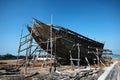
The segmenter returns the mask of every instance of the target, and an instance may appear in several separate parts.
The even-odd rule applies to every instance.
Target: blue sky
[[[105,48],[111,49],[113,52],[114,53],[120,54],[120,0],[0,0],[0,54],[2,54],[11,53],[16,55],[18,49],[20,36],[20,32],[23,25],[27,24],[31,25],[32,23],[32,17],[36,18],[48,24],[50,23],[50,18],[52,14],[53,16],[53,23],[57,25],[60,25],[64,27],[74,31],[85,36],[87,36],[92,39],[97,39],[95,40],[105,42]]]

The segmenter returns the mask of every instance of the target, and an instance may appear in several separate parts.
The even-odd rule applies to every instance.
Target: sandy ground
[[[29,76],[31,73],[34,74],[39,73],[40,74],[39,78],[40,77],[44,75],[50,74],[49,73],[49,68],[51,67],[44,68],[46,67],[29,67],[28,69],[27,67],[27,72]],[[5,66],[10,65],[16,65],[16,60],[0,60],[0,67],[2,67],[3,65],[7,65]],[[23,75],[24,75],[25,72],[25,68],[23,67],[20,68],[21,70],[20,74]],[[119,63],[119,67],[120,67],[120,59],[112,59],[112,63],[113,62],[117,61]],[[57,70],[59,70],[58,67]],[[4,64],[1,64],[2,63]],[[77,70],[77,69],[76,68],[76,70]],[[65,71],[65,70],[64,69],[64,71]],[[69,69],[69,71],[70,71],[70,70]],[[41,74],[42,74],[43,75],[41,75]],[[26,76],[24,76],[24,77],[25,77]],[[9,79],[8,78],[8,80],[9,80]],[[14,78],[14,80],[15,80],[15,79]],[[87,80],[87,79],[86,78],[86,80]],[[119,70],[120,70],[120,69],[119,69]]]
[[[16,61],[18,60],[0,60],[0,63],[7,63],[5,64],[12,65],[16,65]],[[1,65],[2,64],[0,64],[0,65]]]
[[[104,73],[97,79],[100,80],[120,80],[119,75],[120,77],[119,73],[120,75],[120,67],[118,61],[114,60],[113,64],[109,64],[111,65],[104,68]]]

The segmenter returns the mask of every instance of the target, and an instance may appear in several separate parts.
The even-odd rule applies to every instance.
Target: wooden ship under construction
[[[27,26],[28,30],[31,34],[34,39],[41,48],[50,54],[54,55],[57,61],[58,61],[62,64],[69,64],[71,60],[75,63],[77,63],[79,61],[81,63],[85,63],[86,61],[86,57],[87,59],[90,63],[94,63],[94,60],[97,60],[97,55],[100,59],[101,58],[103,50],[104,44],[100,42],[96,41],[84,36],[79,34],[75,32],[60,26],[52,25],[54,24],[48,25],[36,19],[35,20],[34,18],[35,22],[32,26],[33,27]],[[51,52],[50,48],[51,50],[51,44],[52,46],[52,52]],[[52,45],[51,43],[52,40]]]
[[[107,49],[103,49],[104,45],[103,43],[102,43],[79,34],[75,32],[60,26],[53,25],[52,23],[49,25],[42,22],[34,18],[34,22],[32,26],[27,26],[29,33],[26,35],[23,34],[23,30],[22,28],[21,34],[20,41],[18,49],[17,64],[15,60],[0,61],[0,80],[96,80],[100,80],[104,79],[103,76],[106,78],[111,78],[110,74],[111,75],[115,75],[112,77],[116,79],[116,78],[119,71],[117,73],[118,68],[117,67],[117,63],[110,65],[112,63],[111,60],[110,53],[113,52]],[[20,58],[20,54],[22,53],[25,52],[26,56],[22,58]],[[105,76],[107,70],[110,73]],[[104,54],[104,52],[108,52],[108,55]],[[63,64],[67,64],[68,65],[63,65]],[[105,69],[104,67],[106,67],[106,70]],[[110,70],[107,69],[112,69]],[[115,73],[112,72],[117,72]]]

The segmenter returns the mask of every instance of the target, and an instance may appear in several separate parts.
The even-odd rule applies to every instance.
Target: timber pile
[[[40,79],[44,80],[48,79],[57,80],[96,80],[103,72],[103,70],[97,69],[87,69],[73,68],[75,69],[71,68],[69,67],[71,66],[66,66],[68,67],[63,67],[60,69],[59,70],[59,71],[54,72],[45,76],[44,76],[41,78]],[[61,71],[62,70],[64,71]]]

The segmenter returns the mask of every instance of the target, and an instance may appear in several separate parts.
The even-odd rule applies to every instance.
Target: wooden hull
[[[97,50],[88,48],[88,46],[94,47],[96,48],[103,49],[104,44],[93,40],[83,36],[72,31],[64,28],[62,27],[53,27],[52,29],[53,47],[53,55],[55,55],[56,53],[57,58],[61,58],[63,60],[67,62],[68,61],[69,63],[70,59],[70,53],[71,51],[72,58],[77,59],[78,57],[78,48],[77,44],[79,43],[80,44],[79,49],[80,47],[80,60],[84,62],[85,61],[85,57],[87,57],[89,61],[91,61],[92,62],[94,58],[96,58],[95,54],[93,53],[88,53],[88,51],[92,51],[94,52]],[[32,35],[35,40],[41,47],[42,48],[45,50],[47,50],[47,42],[50,38],[50,28],[52,27],[41,22],[40,22],[36,24],[34,24],[32,28],[30,27],[28,27],[29,32],[33,31],[32,32]],[[99,52],[99,58],[101,55],[102,51]],[[48,50],[50,49],[50,45],[48,45]],[[50,53],[50,51],[46,51],[49,53]],[[49,44],[51,43],[49,42],[48,42]]]

